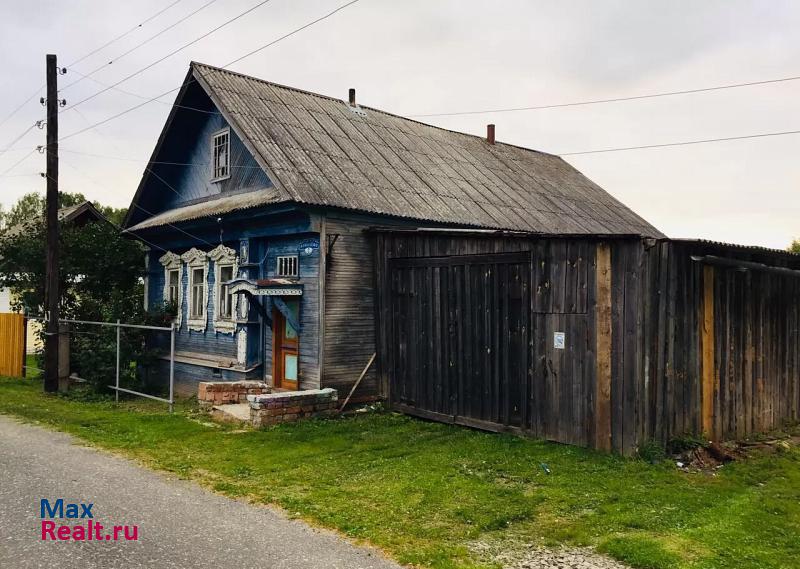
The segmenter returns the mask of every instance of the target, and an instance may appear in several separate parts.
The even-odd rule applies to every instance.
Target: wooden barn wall
[[[400,227],[415,226],[411,220],[394,220],[383,217],[336,210],[318,211],[321,228],[320,253],[324,267],[321,271],[323,344],[321,352],[322,386],[338,389],[341,400],[346,397],[376,350],[376,296],[380,292],[375,286],[375,257],[373,236],[366,231],[371,227],[393,225]],[[355,402],[377,399],[382,393],[377,382],[377,361],[374,361],[350,399]]]
[[[647,376],[650,413],[647,418],[645,437],[664,441],[685,433],[704,433],[716,439],[736,439],[778,428],[786,422],[794,422],[800,419],[800,279],[773,273],[708,265],[692,260],[692,256],[715,255],[755,262],[788,266],[789,262],[768,258],[756,252],[720,251],[710,246],[663,241],[648,252],[648,267],[658,300],[647,313],[651,323],[647,356],[654,365]]]
[[[595,435],[594,398],[595,387],[595,321],[593,311],[595,300],[595,243],[580,239],[547,240],[377,233],[376,237],[379,335],[379,383],[395,404],[393,375],[400,364],[392,359],[393,348],[398,344],[396,317],[414,318],[418,312],[421,322],[411,324],[412,337],[426,328],[428,322],[441,322],[444,328],[409,349],[434,356],[418,363],[409,358],[414,369],[400,371],[408,378],[417,377],[415,390],[430,389],[435,396],[415,402],[415,407],[400,403],[404,410],[432,418],[496,430],[519,431],[562,442],[592,447]],[[501,254],[529,251],[528,275],[517,275],[514,268],[503,269],[504,263],[478,262],[478,268],[437,269],[409,276],[409,268],[393,269],[389,259]],[[493,313],[506,310],[503,302],[491,297],[491,288],[504,280],[509,288],[519,286],[525,294],[524,310],[511,310],[500,325],[516,326],[524,333],[525,342],[504,346],[498,329],[492,339],[480,333],[495,324]],[[391,299],[398,293],[420,295],[420,303],[393,307]],[[459,375],[469,369],[471,386],[459,393]],[[508,359],[511,366],[524,362],[524,374],[501,370]],[[565,332],[565,349],[554,348],[554,332]],[[459,321],[465,325],[459,334],[454,318],[447,310],[462,312]],[[458,394],[451,407],[441,402],[441,394]],[[473,306],[466,301],[466,286],[470,287]],[[518,293],[508,295],[508,305],[512,307]],[[434,297],[425,301],[424,292],[432,289]],[[436,291],[446,292],[444,300],[438,300]],[[444,376],[441,368],[457,370]],[[512,280],[505,280],[506,270],[511,272]],[[507,386],[497,384],[512,378]],[[465,337],[464,330],[474,331]]]
[[[762,257],[733,249],[716,250],[678,242],[647,242],[636,239],[541,239],[428,235],[397,232],[375,234],[378,323],[378,382],[382,393],[403,410],[431,418],[497,430],[519,431],[547,439],[632,454],[646,440],[666,441],[680,435],[705,433],[717,439],[737,438],[779,427],[783,422],[800,420],[800,279],[763,272],[711,267],[691,259],[693,255],[713,254],[757,262],[781,263],[780,259]],[[486,400],[469,409],[442,406],[435,398],[415,400],[411,406],[398,401],[396,374],[402,375],[409,388],[453,393],[454,379],[441,371],[437,361],[474,371],[476,361],[486,368],[469,381],[479,383],[503,362],[481,356],[493,349],[480,338],[465,345],[448,339],[445,286],[449,295],[465,294],[452,280],[455,272],[416,269],[418,258],[520,252],[532,254],[525,383],[508,392],[522,400],[524,423],[484,411],[504,406],[490,387],[473,393]],[[411,338],[398,337],[398,325],[412,336],[422,332],[425,342],[398,360],[397,343],[407,345]],[[565,332],[565,349],[554,349],[554,332]],[[473,311],[494,309],[477,294]],[[407,324],[417,311],[424,318],[417,324]],[[415,301],[410,292],[432,290]],[[415,261],[390,262],[391,258],[411,258]]]
[[[325,218],[325,246],[331,248],[325,259],[324,291],[323,386],[338,389],[341,400],[345,398],[375,351],[375,295],[372,245],[368,235],[363,231],[370,225],[366,221],[343,215],[328,214]],[[370,399],[378,396],[376,367],[374,363],[362,380],[353,396],[354,401]]]

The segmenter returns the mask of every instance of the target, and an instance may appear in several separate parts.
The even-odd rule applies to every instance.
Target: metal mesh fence
[[[59,321],[59,377],[69,377],[71,381],[86,384],[99,393],[109,390],[115,392],[118,401],[120,393],[164,401],[172,407],[174,378],[174,329],[169,327],[63,319]],[[31,371],[36,370],[35,363],[27,368]]]

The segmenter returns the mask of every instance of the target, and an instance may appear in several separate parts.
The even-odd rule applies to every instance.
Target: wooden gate
[[[518,253],[392,259],[390,263],[392,321],[390,363],[389,395],[392,406],[401,411],[432,419],[495,430],[526,426],[529,414],[528,373],[531,256],[528,252]]]
[[[0,375],[18,377],[22,376],[22,372],[24,363],[24,337],[25,331],[24,318],[22,314],[12,313],[0,313]]]

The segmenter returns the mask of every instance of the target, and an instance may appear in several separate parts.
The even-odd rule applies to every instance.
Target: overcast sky
[[[362,0],[332,17],[231,67],[238,72],[345,99],[348,87],[357,87],[359,103],[405,115],[539,105],[653,93],[800,75],[800,1],[572,1]],[[672,237],[698,237],[783,248],[800,233],[800,134],[720,143],[565,157],[578,169]],[[483,135],[487,122],[497,123],[497,140],[559,154],[572,152],[799,129],[800,80],[770,85],[655,99],[556,109],[421,119],[447,128]],[[61,66],[69,64],[150,17],[175,0],[83,0],[23,1],[0,0],[0,121],[44,83],[45,53],[57,53]],[[113,206],[128,206],[169,110],[173,94],[62,143],[61,188]],[[346,0],[272,0],[251,13],[118,86],[148,99],[180,84],[191,59],[220,66],[334,9]],[[92,76],[106,85],[122,79],[261,1],[257,0],[216,0],[192,17]],[[60,79],[62,87],[101,66],[210,1],[181,0],[157,18],[79,64]],[[60,115],[63,137],[142,102],[141,98],[111,90]],[[6,209],[26,191],[44,191],[44,156],[35,153],[0,178],[0,202]],[[0,128],[0,150],[45,114],[37,96]],[[44,140],[44,131],[35,128],[0,157],[1,174]],[[61,92],[73,104],[104,87],[89,78]],[[126,161],[87,156],[69,151],[130,159]]]

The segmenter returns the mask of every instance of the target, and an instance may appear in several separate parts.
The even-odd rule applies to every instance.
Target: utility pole
[[[45,289],[46,319],[44,388],[45,392],[57,392],[59,384],[59,302],[60,298],[59,281],[58,170],[58,116],[57,59],[55,54],[47,54],[46,59],[47,108],[46,167],[46,278]]]

